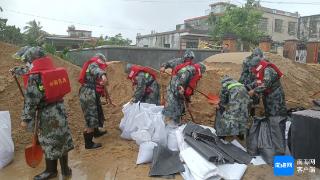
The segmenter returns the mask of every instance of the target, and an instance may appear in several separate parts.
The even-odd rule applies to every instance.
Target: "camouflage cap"
[[[28,62],[31,63],[36,59],[43,57],[46,55],[44,50],[40,47],[39,46],[35,47],[31,47],[27,49],[23,55],[22,54],[21,60],[26,63]]]
[[[107,60],[104,54],[100,53],[96,53],[95,56],[96,57],[97,57],[104,61],[105,63]]]
[[[32,47],[29,46],[25,46],[21,48],[14,54],[12,56],[14,59],[21,60],[22,57],[25,52],[30,48]]]
[[[184,59],[194,59],[195,57],[194,52],[190,50],[186,50],[186,52],[184,54]]]
[[[252,53],[252,55],[253,57],[258,56],[259,57],[263,57],[263,51],[259,48],[255,48]]]
[[[125,70],[125,73],[129,74],[131,70],[132,64],[128,63],[125,67],[124,72]]]
[[[234,80],[228,75],[223,75],[221,78],[220,82],[222,83],[220,84],[225,84],[226,82]]]
[[[260,63],[261,59],[261,57],[255,56],[257,57],[253,57],[250,62],[250,67],[254,67],[258,65]]]

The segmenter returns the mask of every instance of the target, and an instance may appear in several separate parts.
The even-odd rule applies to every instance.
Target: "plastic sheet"
[[[14,156],[14,146],[13,141],[11,135],[11,120],[10,116],[9,111],[0,111],[0,170],[11,162]]]
[[[233,164],[227,164],[219,165],[217,166],[219,170],[219,174],[221,175],[224,180],[240,180],[244,174],[247,168],[247,165],[235,163]]]
[[[153,154],[153,158],[151,168],[149,174],[149,176],[165,176],[175,174],[181,172],[185,171],[184,170],[183,164],[181,162],[179,156],[179,152],[175,151],[170,151],[168,148],[160,146],[158,146],[154,148]]]

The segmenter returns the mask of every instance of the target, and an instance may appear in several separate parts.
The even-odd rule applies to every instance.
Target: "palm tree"
[[[37,22],[34,20],[32,21],[27,22],[27,26],[24,27],[24,34],[26,35],[27,43],[31,45],[37,44],[37,40],[42,37],[46,35],[47,34],[46,32],[42,30],[42,26],[41,26],[39,21]]]

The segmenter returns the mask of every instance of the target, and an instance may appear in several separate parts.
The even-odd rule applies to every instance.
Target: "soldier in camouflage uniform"
[[[133,96],[130,102],[136,103],[140,101],[140,102],[152,104],[160,105],[160,98],[159,85],[157,81],[153,77],[150,73],[142,71],[139,71],[136,76],[132,78],[133,84],[135,87],[135,91]],[[127,64],[125,71],[128,75],[132,70],[132,64]]]
[[[99,115],[99,109],[97,101],[98,97],[100,100],[100,96],[97,92],[96,88],[98,79],[102,80],[99,82],[101,86],[105,86],[107,84],[107,80],[106,73],[105,69],[101,68],[101,64],[106,63],[106,57],[102,54],[98,53],[92,58],[96,58],[100,61],[102,61],[100,65],[96,62],[93,62],[88,65],[85,70],[85,81],[80,88],[79,93],[81,107],[84,114],[86,125],[86,129],[84,133],[83,132],[85,143],[85,149],[93,149],[101,147],[101,143],[94,143],[92,140],[94,136],[97,137],[102,135],[107,132],[97,132],[99,125],[99,121],[101,121],[101,115]]]
[[[265,116],[269,119],[269,123],[271,134],[271,139],[275,149],[275,154],[279,155],[283,155],[285,152],[285,125],[287,117],[287,111],[285,98],[285,94],[280,81],[282,74],[278,68],[274,65],[270,63],[270,64],[266,66],[262,73],[263,73],[263,81],[259,84],[259,80],[257,75],[255,86],[250,92],[249,90],[249,95],[252,96],[258,94],[262,95],[263,102],[265,110]],[[262,59],[258,57],[254,57],[251,62],[251,68],[256,69],[256,70],[260,68]]]
[[[215,127],[217,136],[223,137],[226,136],[237,136],[241,137],[246,134],[248,117],[249,117],[248,111],[248,107],[250,103],[250,98],[246,89],[243,84],[240,83],[228,76],[224,76],[221,81],[222,87],[220,94],[220,101],[218,110],[221,112],[220,118],[216,118]]]
[[[33,127],[35,118],[39,118],[39,133],[38,135],[40,144],[45,154],[46,170],[33,178],[36,180],[49,179],[57,176],[57,160],[59,159],[61,167],[61,172],[63,176],[71,176],[72,171],[68,164],[68,151],[72,150],[74,147],[69,127],[68,126],[67,116],[63,100],[52,103],[46,103],[44,99],[45,95],[42,86],[42,82],[40,74],[31,74],[28,79],[28,84],[25,91],[25,95],[24,106],[21,117],[22,119],[21,126],[26,127]],[[44,51],[39,47],[32,47],[24,50],[25,52],[18,55],[15,57],[20,57],[25,63],[29,64],[30,70],[32,67],[32,62],[37,59],[45,56]],[[13,75],[22,75],[27,73],[26,68],[14,68],[12,71]],[[35,117],[37,113],[39,117]]]
[[[264,55],[263,54],[262,50],[259,48],[255,48],[250,56],[247,57],[243,62],[242,68],[242,72],[239,81],[240,83],[244,84],[244,85],[249,92],[253,87],[252,88],[252,83],[253,85],[255,80],[255,76],[250,70],[250,60],[251,62],[252,58],[257,57],[263,58]],[[251,97],[252,101],[252,105],[250,108],[249,107],[251,116],[254,116],[255,114],[255,110],[253,106],[256,105],[258,105],[260,101],[260,96],[256,95]]]
[[[190,80],[194,77],[196,73],[196,68],[192,65],[188,65],[180,70],[176,75],[172,77],[172,80],[171,80],[167,90],[167,101],[166,105],[161,113],[166,117],[166,121],[175,126],[179,125],[181,122],[181,118],[185,111],[184,102],[186,100],[190,98],[191,97],[185,97],[184,92],[189,85]],[[200,66],[201,73],[204,73],[206,69],[205,65],[202,63],[198,63]]]
[[[177,66],[186,62],[192,62],[195,57],[194,53],[192,52],[194,51],[188,50],[184,53],[184,57],[182,58],[175,58],[171,60],[169,60],[169,61],[162,64],[160,68],[160,72],[164,72],[166,68],[167,69],[169,68],[173,69]]]
[[[287,110],[286,106],[284,90],[283,89],[280,80],[280,78],[277,73],[272,67],[269,66],[265,68],[264,73],[264,78],[261,85],[257,85],[256,81],[253,86],[254,87],[249,93],[250,97],[256,94],[258,94],[262,95],[263,102],[265,109],[265,115],[268,116],[287,116]],[[261,58],[257,57],[256,57],[252,59],[251,63],[250,63],[252,68],[255,68],[261,62]],[[267,93],[266,92],[267,90],[271,91]]]

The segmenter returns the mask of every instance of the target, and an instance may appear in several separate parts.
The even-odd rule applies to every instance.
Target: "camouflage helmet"
[[[11,56],[15,59],[20,60],[25,52],[30,48],[32,47],[29,46],[25,46],[21,48],[14,54]]]
[[[43,57],[46,55],[45,52],[41,47],[37,46],[36,47],[32,47],[28,48],[22,56],[21,59],[23,62],[27,63],[27,62],[31,63],[36,59]]]
[[[107,60],[104,54],[100,53],[96,53],[95,56],[96,57],[97,57],[105,62],[107,61]]]
[[[256,56],[255,58],[254,56],[250,62],[250,67],[254,67],[258,65],[260,63],[261,59],[261,57]]]
[[[194,59],[195,57],[194,52],[190,50],[186,50],[186,52],[184,54],[184,59]]]
[[[221,84],[224,84],[228,82],[234,80],[228,75],[224,75],[221,77],[221,81],[220,79]]]
[[[197,63],[200,65],[200,70],[202,74],[206,71],[206,67],[205,64],[204,64],[200,62],[201,63]]]
[[[259,48],[255,48],[252,53],[253,58],[254,57],[258,56],[259,57],[263,57],[263,51]]]
[[[128,63],[125,67],[124,72],[125,70],[125,73],[129,74],[131,70],[132,64]]]

